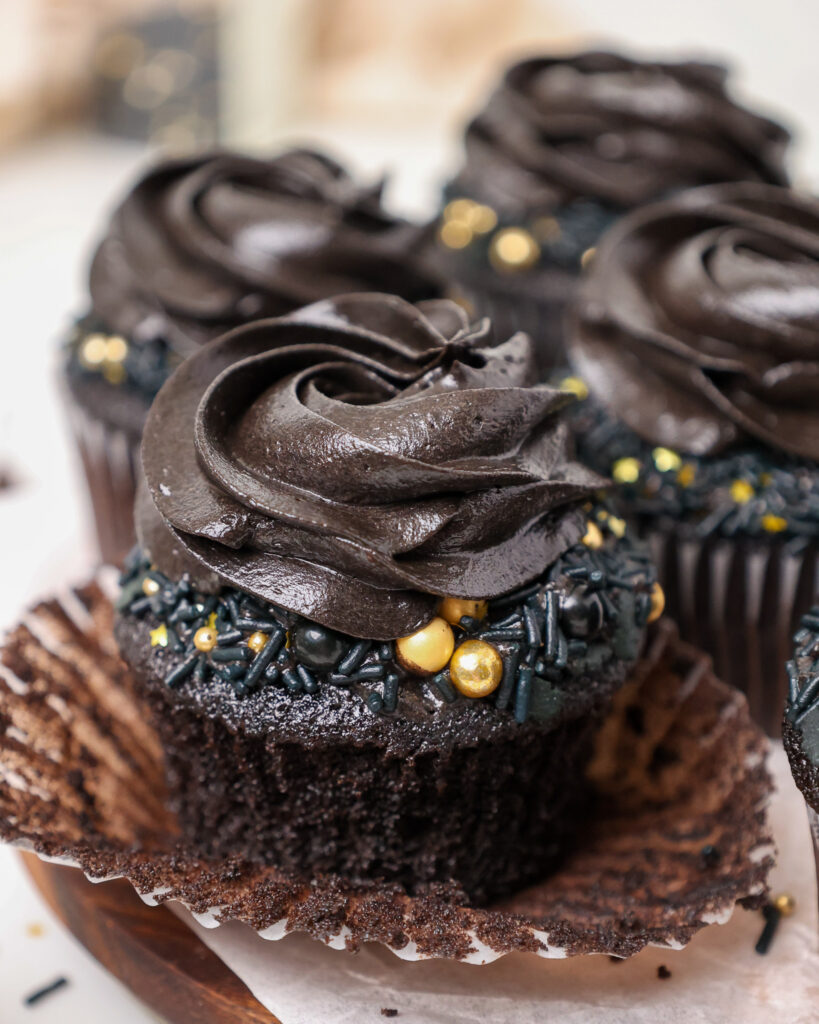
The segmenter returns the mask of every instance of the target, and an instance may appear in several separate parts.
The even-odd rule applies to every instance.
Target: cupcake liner
[[[646,533],[665,593],[667,612],[677,622],[682,638],[711,654],[717,675],[746,695],[752,715],[771,736],[779,737],[787,690],[785,664],[792,654],[792,635],[819,589],[819,548],[812,542],[796,552],[787,541],[715,538],[695,539],[681,537],[672,530],[650,530]]]
[[[516,949],[554,958],[596,953],[627,957],[649,944],[678,949],[706,924],[727,920],[736,904],[760,906],[774,854],[765,809],[771,785],[764,763],[767,741],[750,720],[743,697],[714,678],[707,657],[677,640],[673,625],[661,622],[652,634],[647,654],[619,696],[600,733],[590,775],[600,796],[599,810],[562,867],[543,882],[489,908],[471,906],[455,885],[434,885],[413,896],[394,884],[355,884],[337,876],[303,877],[231,858],[209,864],[182,848],[165,802],[159,745],[112,640],[113,609],[99,579],[61,597],[37,605],[7,637],[0,662],[0,839],[79,867],[93,880],[125,877],[147,902],[181,901],[208,927],[239,919],[270,940],[298,930],[334,947],[355,950],[364,942],[381,942],[403,959],[442,957],[484,964]]]
[[[95,522],[98,544],[103,562],[120,565],[135,542],[133,511],[139,462],[139,439],[126,432],[90,415],[69,394],[67,401],[70,422],[83,464]]]

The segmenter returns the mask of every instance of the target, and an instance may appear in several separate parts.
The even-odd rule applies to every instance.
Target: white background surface
[[[0,499],[0,627],[13,622],[23,604],[63,583],[82,578],[95,559],[86,506],[55,388],[56,347],[71,316],[83,308],[87,253],[108,209],[143,158],[133,145],[67,135],[33,143],[0,162],[0,326],[4,368],[0,376],[0,466],[11,469],[21,485]],[[779,1001],[790,999],[804,976],[793,973],[793,956],[815,947],[816,931],[811,855],[800,802],[784,770],[782,777],[791,832],[777,876],[777,888],[801,888],[798,915],[786,923],[769,959],[753,958],[748,942],[758,923],[742,915],[721,931],[728,943],[703,935],[684,954],[646,954],[627,967],[595,966],[586,997],[629,1005],[634,993],[618,995],[618,972],[633,971],[638,992],[676,1006],[674,1020],[690,1022],[730,1019],[752,1021],[753,1006],[765,1005],[768,1021],[807,1021],[810,1017],[775,1011]],[[727,50],[741,59],[740,79],[748,95],[764,97],[773,110],[790,109],[803,133],[795,169],[798,180],[816,183],[819,166],[819,108],[815,107],[818,5],[802,0],[782,0],[776,5],[731,3],[692,2],[682,7],[639,2],[611,5],[609,36],[626,38],[644,49],[670,38],[713,51]],[[9,851],[0,849],[0,1024],[41,1021],[63,1024],[139,1024],[153,1019],[52,920]],[[405,212],[422,213],[432,199],[440,168],[451,161],[454,147],[442,137],[373,137],[372,132],[325,132],[340,156],[373,173],[390,166],[400,169],[391,194]],[[535,962],[526,996],[554,997],[549,1009],[571,1024],[594,1020],[595,1006],[563,1003],[573,987],[586,991],[575,965]],[[735,955],[742,961],[744,982],[735,991],[737,1014],[726,1017],[692,1001],[706,979],[730,970]],[[302,995],[320,988],[292,973],[287,1006],[302,1005],[301,1016],[285,1017],[285,1024],[339,1018],[307,1016]],[[22,997],[64,973],[71,985],[30,1010],[22,1007]],[[574,5],[578,24],[600,25],[598,5],[581,0]],[[380,1005],[401,1005],[400,992],[389,998],[371,992],[365,1003],[378,1021]],[[677,973],[668,983],[656,981],[656,963],[663,961]],[[338,970],[349,957],[322,950],[329,969]],[[479,968],[460,968],[458,985],[470,988]],[[625,1008],[607,1011],[606,1021],[636,1020]],[[363,957],[344,966],[348,981],[362,971]],[[711,970],[696,976],[683,965],[709,961]],[[508,1005],[495,1002],[492,1019],[510,1019]],[[438,968],[417,964],[416,977],[435,976]],[[819,1005],[815,961],[809,995]],[[34,938],[27,932],[30,924],[44,925],[44,935]],[[273,943],[264,949],[271,965],[280,954]],[[508,979],[509,966],[497,965],[487,970]],[[369,982],[365,971],[358,976],[362,1000]],[[758,22],[761,10],[771,17],[770,31]],[[293,946],[294,964],[302,954]],[[406,1013],[398,1021],[418,1020]]]

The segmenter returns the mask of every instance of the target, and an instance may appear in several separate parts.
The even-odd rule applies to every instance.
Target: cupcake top
[[[812,609],[803,618],[794,639],[794,657],[787,665],[789,689],[783,733],[783,738],[795,780],[810,806],[819,813],[819,596]]]
[[[91,320],[105,331],[146,346],[158,339],[183,356],[198,345],[249,319],[280,315],[300,306],[331,295],[362,290],[388,290],[413,301],[439,294],[439,284],[418,267],[415,257],[424,239],[421,230],[388,214],[381,205],[382,185],[361,188],[338,163],[319,153],[296,148],[267,161],[228,152],[216,152],[190,159],[168,160],[153,168],[136,184],[113,214],[107,231],[94,256],[90,272]]]
[[[611,53],[589,52],[567,57],[538,57],[511,66],[485,108],[469,125],[466,132],[466,163],[449,192],[478,198],[511,217],[536,210],[550,211],[579,199],[596,201],[606,207],[626,209],[655,200],[677,189],[714,182],[744,180],[784,185],[788,181],[782,158],[790,136],[781,126],[736,104],[726,92],[727,70],[722,66],[697,62],[667,63],[637,61]]]
[[[779,470],[788,469],[789,480],[779,479],[782,513],[772,506],[770,513],[812,521],[812,532],[819,532],[819,243],[819,202],[786,189],[751,182],[692,190],[624,217],[604,238],[582,284],[568,328],[570,360],[595,400],[617,427],[614,448],[598,434],[595,444],[600,457],[616,460],[617,455],[640,458],[640,449],[660,452],[660,463],[678,473],[686,456],[691,460],[681,485],[693,485],[694,475],[733,461],[739,478],[721,481],[734,489],[735,503],[744,504]],[[629,465],[621,481],[637,483],[636,469]],[[747,479],[756,466],[760,480]],[[712,492],[718,481],[712,477],[707,491]],[[605,470],[619,476],[611,461]]]
[[[441,299],[414,306],[392,295],[362,294],[321,301],[287,317],[248,324],[201,348],[174,373],[151,408],[143,440],[143,463],[147,487],[136,507],[139,539],[160,571],[177,579],[186,572],[197,587],[212,591],[226,585],[357,638],[390,639],[407,635],[430,620],[442,595],[481,600],[511,592],[537,577],[587,532],[582,503],[603,481],[569,458],[563,410],[570,396],[544,385],[533,385],[531,343],[522,333],[494,348],[487,348],[489,324],[470,325],[460,307]]]

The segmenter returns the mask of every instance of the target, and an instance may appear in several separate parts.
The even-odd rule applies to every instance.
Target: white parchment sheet
[[[815,1024],[819,1019],[819,948],[814,860],[803,799],[793,784],[785,754],[779,744],[770,758],[777,789],[772,802],[771,817],[780,855],[772,877],[773,893],[788,891],[798,900],[795,915],[782,921],[768,956],[758,956],[753,948],[763,925],[761,914],[737,910],[728,924],[706,927],[684,951],[648,949],[628,961],[615,963],[602,955],[549,962],[528,954],[511,954],[485,967],[444,961],[403,962],[385,948],[373,945],[356,955],[330,949],[299,933],[268,942],[244,925],[233,923],[213,929],[202,928],[186,911],[177,910],[203,940],[246,984],[259,1001],[285,1024],[359,1024],[382,1021],[381,1008],[398,1009],[397,1024],[487,1024],[491,1022],[585,1024],[707,1024],[732,1021],[741,1024]],[[660,980],[656,971],[664,964],[672,977]]]

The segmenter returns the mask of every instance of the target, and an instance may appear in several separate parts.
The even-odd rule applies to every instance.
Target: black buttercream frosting
[[[495,348],[486,348],[489,323],[470,325],[459,307],[442,299],[413,305],[390,295],[358,294],[322,301],[287,317],[247,324],[199,349],[166,382],[150,413],[142,445],[146,486],[137,504],[137,526],[142,544],[161,571],[177,579],[184,571],[203,590],[229,585],[354,637],[389,639],[408,634],[431,618],[440,594],[484,599],[506,593],[536,578],[586,531],[581,503],[603,481],[567,456],[567,427],[559,413],[571,397],[546,385],[533,385],[531,342],[521,333]]]
[[[537,57],[511,66],[485,108],[468,126],[466,137],[466,165],[450,189],[451,194],[478,195],[501,211],[551,210],[583,197],[620,210],[635,207],[681,188],[724,181],[743,180],[787,184],[783,158],[790,135],[781,126],[736,104],[726,92],[726,68],[694,61],[678,63],[645,62],[606,52],[588,52],[566,57]]]
[[[742,183],[692,190],[625,216],[605,237],[585,278],[568,331],[571,361],[598,400],[645,441],[698,456],[718,454],[740,443],[761,442],[768,448],[819,461],[819,201],[770,185]]]
[[[424,231],[387,213],[381,204],[382,183],[362,189],[338,163],[317,152],[297,148],[267,161],[229,152],[214,152],[193,158],[164,161],[147,172],[118,207],[94,256],[90,273],[91,315],[108,329],[138,343],[161,339],[180,355],[249,319],[281,315],[301,306],[332,295],[365,290],[390,291],[413,301],[440,295],[440,284],[419,267],[419,255],[425,239]]]

